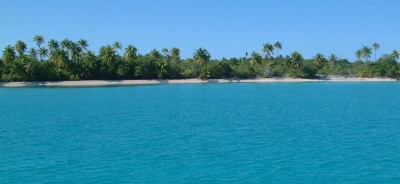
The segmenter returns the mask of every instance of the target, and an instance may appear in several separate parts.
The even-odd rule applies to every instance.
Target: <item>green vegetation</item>
[[[142,55],[138,53],[138,49],[132,44],[124,48],[120,42],[116,42],[111,45],[106,45],[101,47],[98,55],[87,49],[89,45],[83,38],[75,42],[68,39],[59,41],[52,39],[46,43],[44,37],[36,34],[33,39],[37,47],[28,48],[26,43],[22,41],[17,41],[14,46],[9,45],[4,48],[0,63],[0,81],[4,82],[15,81],[48,81],[71,80],[95,80],[99,79],[106,80],[133,79],[173,79],[196,78],[206,79],[225,78],[285,77],[304,78],[315,78],[332,75],[363,77],[382,77],[399,78],[400,74],[399,55],[397,49],[389,54],[383,54],[381,58],[376,58],[377,51],[380,47],[378,43],[373,43],[372,48],[365,46],[356,51],[357,62],[350,62],[346,59],[339,59],[336,55],[332,54],[327,58],[321,53],[316,54],[312,59],[304,59],[301,53],[296,51],[287,56],[279,55],[279,51],[283,49],[280,41],[273,44],[265,43],[261,49],[261,53],[255,51],[240,58],[234,58],[218,60],[214,60],[206,49],[202,48],[195,50],[192,58],[181,59],[179,48],[165,48],[160,51],[153,49],[150,53]],[[375,61],[370,61],[372,51],[374,51]]]

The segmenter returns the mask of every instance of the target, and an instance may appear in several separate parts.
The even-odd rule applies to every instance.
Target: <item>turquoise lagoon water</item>
[[[395,82],[345,83],[326,83],[205,84],[176,84],[118,87],[64,88],[0,88],[0,183],[65,183],[96,182],[121,183],[128,182],[149,183],[299,183],[400,183],[400,83]]]

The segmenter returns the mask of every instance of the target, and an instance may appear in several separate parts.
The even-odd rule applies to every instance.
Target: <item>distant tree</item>
[[[368,60],[371,56],[372,52],[372,49],[371,48],[367,46],[363,46],[362,50],[361,48],[362,55],[365,59],[367,62]]]
[[[337,59],[338,59],[336,55],[332,53],[329,57],[328,60],[330,65],[334,65],[337,61]]]
[[[83,55],[83,50],[81,46],[80,45],[80,44],[72,42],[71,46],[70,47],[71,60],[75,62],[79,62],[77,61],[80,60]]]
[[[114,64],[116,61],[116,56],[117,56],[114,48],[116,47],[114,46],[106,45],[108,46],[102,46],[100,49],[100,58],[102,62],[110,66]]]
[[[69,65],[69,62],[68,55],[67,51],[63,50],[58,50],[55,54],[51,56],[51,59],[56,65],[59,69],[67,69]]]
[[[278,40],[274,45],[275,51],[276,49],[277,57],[279,56],[279,50],[282,50],[282,45]]]
[[[273,53],[274,49],[273,45],[269,43],[265,43],[264,45],[263,43],[263,47],[262,52],[267,56],[265,57],[270,57]]]
[[[125,51],[124,56],[125,60],[132,60],[136,58],[137,56],[137,48],[133,45],[128,45],[125,49]]]
[[[162,56],[158,50],[157,49],[153,49],[149,54],[150,57],[154,59],[158,60],[162,58]]]
[[[399,52],[397,50],[393,50],[392,54],[391,52],[391,57],[393,58],[397,61],[399,58]]]
[[[36,49],[35,48],[31,48],[28,52],[28,55],[31,60],[37,60],[37,57],[38,53]]]
[[[209,61],[211,59],[211,55],[210,54],[206,49],[200,48],[196,50],[194,54],[193,58],[197,64],[202,65],[206,65]]]
[[[304,60],[300,52],[296,51],[292,53],[290,57],[290,59],[291,67],[296,68],[297,68],[302,64],[300,63]]]
[[[170,57],[169,54],[170,56],[169,49],[167,48],[163,48],[162,50],[162,54],[165,58],[169,58]]]
[[[314,61],[316,65],[317,66],[321,68],[322,68],[326,59],[325,58],[323,54],[321,53],[319,53],[314,57]]]
[[[122,44],[120,42],[116,41],[113,45],[113,47],[116,51],[117,54],[118,50],[121,50],[122,48]]]
[[[180,49],[176,47],[173,47],[171,50],[171,58],[173,62],[180,62],[181,58],[180,57]]]
[[[87,40],[81,39],[79,40],[77,41],[79,42],[77,42],[80,48],[84,51],[86,51],[88,46],[90,45],[88,44]]]
[[[360,49],[355,52],[357,53],[355,53],[358,60],[362,60],[361,59],[363,56],[362,50]]]
[[[250,65],[252,68],[257,65],[260,65],[261,63],[261,56],[260,54],[256,52],[252,52],[250,61]]]
[[[15,60],[16,56],[16,54],[13,47],[11,45],[7,45],[3,51],[3,56],[2,58],[4,63],[8,65],[9,64],[10,64]]]
[[[23,41],[20,40],[16,42],[15,48],[18,53],[19,57],[20,56],[24,55],[25,50],[26,52],[27,46]]]
[[[68,53],[69,51],[70,50],[72,45],[73,45],[73,42],[70,40],[66,38],[62,40],[60,44],[61,45],[61,49],[66,50]]]
[[[48,56],[48,50],[47,49],[42,47],[43,48],[39,48],[39,52],[40,60],[43,61],[43,58]]]
[[[39,48],[40,48],[42,43],[44,43],[44,39],[43,36],[39,35],[35,35],[33,39],[36,43]]]
[[[58,50],[60,46],[58,41],[54,39],[51,39],[48,43],[48,47],[50,52],[50,56],[53,52],[54,54],[57,50],[58,52]]]
[[[376,56],[377,50],[378,48],[379,50],[380,46],[376,41],[373,45],[373,46],[375,53],[374,51],[375,58],[375,62],[376,60]]]

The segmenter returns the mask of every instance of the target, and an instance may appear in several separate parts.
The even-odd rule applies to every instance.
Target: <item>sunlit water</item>
[[[54,182],[61,183],[99,182],[116,183],[124,182],[153,183],[216,183],[354,183],[400,183],[400,82],[327,83],[210,84],[177,84],[119,87],[75,88],[0,88],[0,183]]]

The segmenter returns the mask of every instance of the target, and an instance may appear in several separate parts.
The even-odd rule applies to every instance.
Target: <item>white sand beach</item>
[[[160,80],[93,80],[71,81],[54,81],[32,82],[0,82],[0,87],[26,87],[30,86],[34,87],[38,86],[59,87],[74,87],[107,86],[134,85],[164,84],[177,84],[212,83],[263,83],[286,82],[393,82],[399,80],[388,78],[357,78],[335,77],[327,77],[329,78],[317,79],[312,79],[290,78],[269,78],[247,79],[212,79],[208,80],[194,79],[182,79]]]

